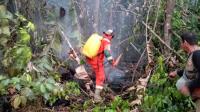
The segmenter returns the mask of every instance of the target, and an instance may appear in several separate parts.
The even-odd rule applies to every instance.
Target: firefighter
[[[100,94],[103,89],[104,82],[105,78],[104,67],[104,55],[107,58],[108,62],[114,66],[114,62],[113,58],[111,54],[111,40],[112,40],[114,36],[113,34],[113,30],[110,29],[105,32],[103,32],[103,39],[102,39],[100,47],[98,51],[98,55],[92,58],[86,58],[87,61],[90,65],[94,71],[96,76],[96,84],[94,97],[94,101],[97,102],[101,102],[102,100],[101,96],[100,95]]]

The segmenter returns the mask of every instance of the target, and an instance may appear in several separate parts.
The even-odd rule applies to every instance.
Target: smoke
[[[62,7],[66,10],[65,15],[63,18],[58,19],[59,22],[65,30],[65,33],[74,47],[80,47],[87,39],[92,33],[96,32],[100,34],[108,29],[113,29],[114,31],[115,37],[112,41],[112,56],[117,57],[120,53],[125,52],[130,52],[131,55],[129,55],[130,59],[136,59],[138,58],[134,58],[139,56],[137,52],[138,49],[145,49],[140,45],[144,44],[144,40],[143,43],[138,43],[136,42],[137,38],[132,35],[136,35],[134,31],[134,28],[137,23],[142,17],[140,16],[142,12],[140,12],[140,8],[142,8],[142,0],[48,0],[48,4],[56,7],[56,11],[59,15],[59,11],[60,7]],[[62,50],[64,53],[61,52],[60,56],[65,57],[68,46],[65,41],[63,41]],[[133,36],[132,42],[137,48],[138,46],[137,50],[133,47],[131,47],[130,39],[126,39],[129,38]],[[127,44],[119,44],[119,43],[124,40],[128,40],[127,41],[123,42]],[[139,40],[142,36],[137,36]]]

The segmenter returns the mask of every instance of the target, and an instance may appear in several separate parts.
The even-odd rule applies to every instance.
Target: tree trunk
[[[113,9],[112,11],[113,7],[113,4],[110,9],[109,22],[109,28],[112,28],[113,30],[113,24],[112,26],[113,20]]]
[[[100,4],[100,0],[96,0],[95,8],[96,6],[95,11],[95,19],[94,17],[95,20],[93,26],[95,30],[95,32],[98,32],[99,28],[98,29],[99,23],[99,10]]]
[[[166,3],[165,15],[164,30],[164,40],[168,46],[170,46],[171,38],[171,31],[170,33],[171,27],[171,22],[173,11],[175,4],[175,0],[167,0]],[[170,50],[168,48],[164,47],[164,54],[167,55],[169,54]]]

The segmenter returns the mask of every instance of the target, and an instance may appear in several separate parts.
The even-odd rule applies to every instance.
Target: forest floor
[[[101,95],[103,99],[104,100],[100,103],[94,103],[93,98],[93,97],[89,95],[89,93],[84,86],[83,81],[77,80],[73,77],[75,73],[73,69],[69,70],[67,70],[68,72],[61,74],[64,75],[64,80],[67,81],[77,81],[79,84],[81,93],[78,97],[76,96],[72,96],[66,100],[65,99],[61,99],[57,100],[51,107],[47,102],[46,105],[42,98],[37,101],[33,102],[28,106],[25,107],[15,111],[18,112],[65,112],[78,111],[83,112],[81,111],[87,112],[91,112],[98,108],[100,108],[100,110],[104,110],[109,107],[115,109],[119,112],[120,112],[125,109],[124,108],[120,106],[124,105],[124,107],[128,107],[131,111],[137,104],[138,106],[141,102],[138,99],[138,95],[142,93],[138,93],[138,85],[140,85],[138,79],[144,75],[141,74],[145,74],[141,71],[144,71],[142,67],[137,67],[136,64],[130,63],[121,63],[117,68],[120,70],[122,70],[124,74],[120,74],[124,76],[121,76],[121,78],[119,73],[116,77],[112,75],[106,78],[110,77],[114,80],[110,81],[106,80],[104,89]],[[93,76],[92,74],[94,74],[90,68],[88,72],[90,76]],[[91,86],[92,91],[94,91],[94,85]],[[95,83],[95,78],[93,77],[92,78],[92,79]]]

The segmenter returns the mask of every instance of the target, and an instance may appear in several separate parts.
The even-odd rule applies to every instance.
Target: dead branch
[[[146,42],[146,48],[147,52],[148,62],[149,64],[153,63],[153,58],[152,51],[150,47],[151,41],[151,37],[149,40],[148,37],[148,30],[146,26],[145,30]],[[148,24],[149,16],[152,6],[152,1],[150,1],[150,5],[147,13],[146,24]]]
[[[121,41],[116,45],[115,44],[115,48],[119,47],[119,46],[130,39],[132,38],[127,38]]]
[[[167,44],[166,44],[164,40],[162,40],[160,36],[155,33],[150,27],[150,25],[149,27],[146,23],[145,24],[143,20],[142,23],[142,24],[146,26],[155,37],[159,39],[159,41],[163,44],[170,50],[180,58],[180,59],[185,61],[185,59],[181,56],[173,49]]]
[[[138,99],[136,99],[129,104],[133,106],[136,105],[140,105],[145,94],[145,91],[147,87],[147,83],[148,83],[152,73],[153,69],[154,68],[149,68],[148,72],[149,70],[149,72],[146,78],[141,78],[139,79],[139,83],[136,87],[136,93],[138,93],[137,98]]]
[[[90,97],[90,95],[85,91],[81,88],[79,89],[88,97]]]
[[[134,39],[134,37],[138,37],[139,36],[141,35],[136,34],[138,35],[133,35],[135,36],[133,37],[128,37],[121,41],[116,45],[113,47],[116,48],[120,46],[120,45],[127,41],[129,41],[129,39]]]
[[[131,42],[130,41],[130,45],[140,54],[141,54],[137,47]]]
[[[158,4],[157,9],[156,13],[157,11],[156,16],[156,18],[154,24],[153,31],[155,31],[157,24],[159,12],[161,1],[162,0],[157,0]]]
[[[134,70],[132,77],[132,82],[133,82],[136,71],[141,61],[143,56],[144,56],[146,50],[145,48],[139,59]]]
[[[58,26],[57,29],[61,36],[65,37],[64,38],[67,42],[70,48],[73,52],[75,56],[77,63],[80,64],[80,59],[72,46],[69,40],[68,39],[68,38],[63,31],[63,29],[61,25],[59,24],[56,25]]]
[[[40,108],[36,110],[39,111],[44,111],[47,112],[45,111],[50,112],[55,112],[53,110],[46,108]]]
[[[130,13],[134,15],[141,16],[141,15],[133,11],[129,10],[128,10],[121,5],[122,4],[116,3],[116,6],[119,6],[120,10],[126,12],[126,13]]]
[[[171,30],[172,34],[173,34],[180,39],[182,38],[176,33],[177,32],[172,31]]]

